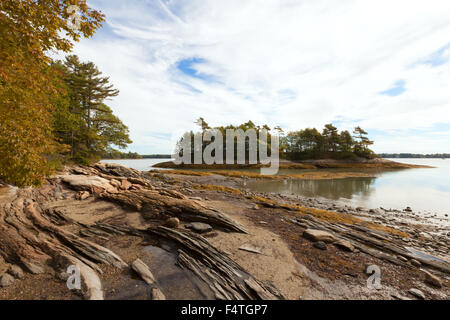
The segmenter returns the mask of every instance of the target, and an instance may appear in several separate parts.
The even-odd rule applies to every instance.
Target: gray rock
[[[412,295],[420,299],[425,299],[425,296],[423,292],[415,288],[411,288],[408,292]]]
[[[8,271],[8,273],[15,277],[15,278],[19,279],[23,279],[24,277],[24,273],[22,269],[19,266],[15,265],[11,265]]]
[[[0,287],[7,287],[13,284],[14,282],[14,277],[9,274],[5,273],[5,274],[0,275]]]
[[[397,259],[403,262],[407,262],[408,260],[408,259],[402,256],[397,256]]]
[[[316,242],[314,242],[313,246],[318,249],[323,250],[327,250],[327,247],[325,243],[326,242],[320,241]]]
[[[199,222],[192,222],[194,223],[187,224],[185,227],[194,231],[198,233],[204,233],[212,231],[212,227],[208,224]]]

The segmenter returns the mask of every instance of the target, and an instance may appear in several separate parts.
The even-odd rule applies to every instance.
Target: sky
[[[120,95],[107,103],[129,128],[133,143],[128,150],[144,154],[171,153],[176,139],[185,131],[193,129],[196,118],[204,117],[211,126],[238,124],[251,120],[258,124],[278,125],[287,131],[310,127],[320,128],[330,122],[340,129],[364,128],[375,142],[373,150],[377,152],[402,152],[425,153],[450,152],[450,1],[446,0],[338,0],[183,0],[87,0],[88,5],[103,12],[107,21],[94,37],[80,41],[73,50],[82,60],[94,62],[120,91]]]

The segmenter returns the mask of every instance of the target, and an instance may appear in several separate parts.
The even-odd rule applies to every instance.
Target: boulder
[[[303,237],[310,240],[315,241],[322,241],[326,243],[332,243],[336,241],[337,239],[330,233],[325,231],[312,229],[308,229],[303,232]]]
[[[107,179],[102,178],[98,176],[73,175],[65,175],[60,177],[62,181],[68,184],[76,190],[84,191],[88,191],[95,187],[111,193],[116,193],[117,189],[112,186]]]
[[[187,224],[185,227],[194,231],[198,233],[204,233],[212,231],[212,229],[211,225],[205,223],[197,222],[192,222],[194,223]]]
[[[23,279],[24,277],[24,273],[22,269],[19,266],[15,265],[11,265],[8,271],[8,273],[18,279]]]
[[[5,273],[5,274],[0,275],[0,287],[6,287],[11,286],[14,282],[14,277],[9,274]]]

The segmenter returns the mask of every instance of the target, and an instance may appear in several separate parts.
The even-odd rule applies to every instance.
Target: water
[[[404,209],[408,206],[417,211],[428,211],[442,215],[450,213],[450,159],[445,160],[439,159],[392,159],[392,160],[405,163],[432,166],[436,168],[411,169],[381,172],[376,172],[376,178],[356,178],[321,180],[302,180],[298,179],[280,180],[260,180],[247,182],[245,187],[258,192],[277,192],[287,194],[294,194],[309,197],[321,197],[345,203],[354,206],[360,206],[370,208]],[[154,164],[167,161],[170,159],[142,159],[140,160],[106,160],[102,162],[118,163],[139,170],[151,170]],[[280,170],[280,174],[294,174],[312,170]],[[242,169],[246,171],[259,171],[259,169]],[[349,169],[341,169],[336,171],[349,171]]]
[[[146,171],[154,169],[152,166],[158,163],[170,161],[172,159],[118,159],[116,160],[103,160],[100,162],[105,163],[113,163],[118,164],[141,171]]]
[[[252,181],[246,183],[246,187],[253,191],[264,192],[275,192],[299,195],[309,197],[322,197],[327,199],[336,200],[349,205],[373,208],[403,209],[408,206],[417,211],[424,211],[436,213],[440,216],[450,213],[450,159],[392,159],[392,160],[404,163],[434,166],[436,168],[425,168],[390,171],[378,173],[376,178],[356,178],[321,180],[304,180],[294,179],[290,180]]]

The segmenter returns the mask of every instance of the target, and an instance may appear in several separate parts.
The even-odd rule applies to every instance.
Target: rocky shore
[[[97,164],[89,167],[68,167],[51,178],[40,188],[9,189],[0,196],[0,299],[295,299],[448,299],[450,291],[449,234],[449,221],[441,218],[424,216],[407,208],[401,212],[388,209],[354,208],[325,200],[251,192],[242,188],[242,178],[217,175],[193,175],[170,172],[141,172],[118,165]],[[67,289],[68,268],[75,265],[80,270],[82,285],[78,291]],[[373,267],[379,268],[380,286],[371,286]]]

